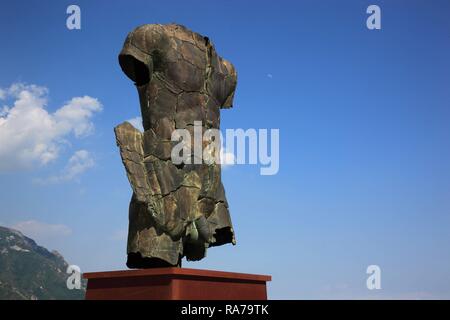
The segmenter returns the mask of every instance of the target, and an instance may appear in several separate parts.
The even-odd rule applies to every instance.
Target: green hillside
[[[46,249],[38,245],[31,239],[26,237],[18,231],[0,226],[0,299],[24,299],[28,300],[55,299],[84,299],[85,292],[85,288],[78,290],[69,290],[65,284],[69,275],[66,272],[68,265],[62,256],[56,251],[50,252]]]

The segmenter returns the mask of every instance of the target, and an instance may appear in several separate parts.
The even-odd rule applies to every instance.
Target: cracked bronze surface
[[[132,268],[142,268],[181,265],[182,256],[192,260],[200,260],[205,256],[207,247],[231,243],[235,244],[235,238],[221,176],[221,164],[190,164],[174,165],[171,160],[171,151],[176,142],[171,141],[172,132],[176,129],[188,129],[193,136],[194,121],[201,121],[203,131],[211,128],[220,129],[220,108],[231,108],[237,80],[237,75],[232,64],[219,56],[210,40],[180,25],[172,24],[167,25],[149,24],[138,27],[129,34],[119,55],[120,65],[125,74],[135,83],[138,91],[144,130],[143,134],[127,122],[115,127],[117,143],[133,192],[129,211],[128,258],[127,265]]]

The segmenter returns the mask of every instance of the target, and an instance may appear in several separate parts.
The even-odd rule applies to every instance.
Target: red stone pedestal
[[[86,296],[86,300],[127,300],[131,299],[142,300],[172,300],[176,299],[183,300],[263,300],[267,299],[266,281],[271,281],[271,276],[216,271],[179,268],[164,268],[118,271],[86,273],[82,276],[88,280]]]

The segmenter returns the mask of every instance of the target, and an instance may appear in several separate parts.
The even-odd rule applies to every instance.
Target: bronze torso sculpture
[[[176,142],[171,141],[172,132],[176,129],[187,129],[192,133],[195,121],[201,121],[203,130],[220,127],[220,108],[231,108],[237,79],[234,67],[218,55],[209,39],[189,30],[183,26],[174,24],[167,25],[149,24],[137,28],[128,35],[119,57],[120,66],[126,75],[135,82],[139,95],[144,130],[143,134],[126,122],[115,128],[116,138],[133,192],[129,212],[128,257],[127,266],[131,268],[143,268],[181,265],[182,256],[192,261],[202,259],[206,253],[206,248],[235,242],[233,230],[224,189],[221,180],[220,163],[206,164],[174,164],[171,160],[171,151]]]

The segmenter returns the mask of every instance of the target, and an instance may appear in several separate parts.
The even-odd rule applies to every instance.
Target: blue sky
[[[234,64],[238,73],[238,84],[233,109],[221,111],[221,128],[280,128],[280,170],[276,176],[261,176],[256,165],[238,165],[225,168],[222,173],[238,243],[210,249],[205,260],[183,266],[241,272],[270,274],[269,297],[278,299],[341,298],[450,298],[450,19],[450,3],[444,0],[418,1],[92,1],[14,1],[2,3],[0,13],[0,87],[4,95],[0,105],[12,107],[17,99],[10,85],[18,84],[39,97],[32,85],[47,89],[40,97],[49,100],[41,108],[47,111],[47,118],[66,123],[57,111],[64,106],[84,109],[88,114],[40,141],[42,121],[34,132],[25,120],[7,132],[23,143],[12,130],[32,132],[27,141],[49,143],[51,158],[47,163],[43,157],[18,159],[6,151],[20,149],[5,133],[0,148],[0,202],[0,225],[24,227],[41,244],[61,252],[70,263],[79,265],[83,271],[125,269],[126,235],[130,189],[115,142],[113,126],[140,115],[136,89],[120,70],[117,57],[127,33],[140,24],[177,22],[211,38],[220,54]],[[382,290],[366,289],[366,267],[372,264],[380,265],[382,273]],[[82,30],[66,29],[66,7],[74,3],[81,7]],[[366,27],[366,9],[372,3],[381,7],[382,29],[370,31]],[[88,97],[89,108],[74,97]]]

